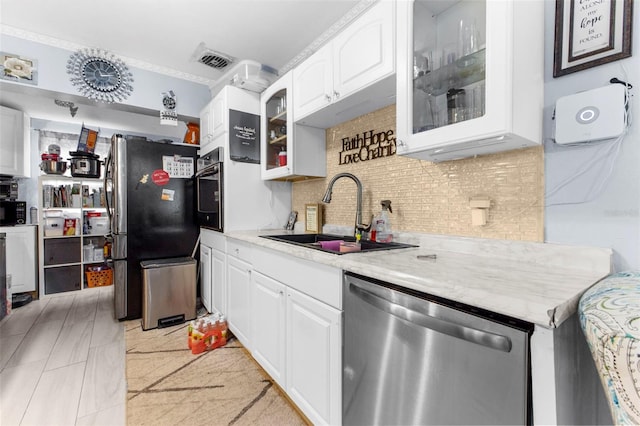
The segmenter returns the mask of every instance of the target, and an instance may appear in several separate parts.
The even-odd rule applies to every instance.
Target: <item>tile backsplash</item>
[[[293,209],[298,211],[300,220],[304,220],[304,209],[306,203],[320,203],[329,181],[337,173],[348,172],[357,176],[363,183],[363,221],[369,224],[372,215],[380,211],[380,201],[386,199],[392,200],[391,226],[394,231],[415,232],[512,240],[543,241],[544,162],[542,146],[454,161],[435,163],[396,155],[360,162],[340,165],[340,153],[343,148],[341,139],[372,130],[376,133],[391,130],[395,134],[395,104],[326,130],[327,178],[293,182]],[[356,185],[351,179],[340,179],[335,183],[331,203],[324,205],[324,224],[352,226],[355,220],[356,204]],[[486,226],[473,226],[469,200],[473,197],[488,197],[490,201]]]

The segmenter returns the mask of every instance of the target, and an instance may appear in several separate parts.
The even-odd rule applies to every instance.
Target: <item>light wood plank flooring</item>
[[[15,425],[126,425],[125,341],[123,324],[114,319],[113,308],[113,286],[86,290],[35,301],[14,310],[11,315],[0,321],[0,425],[6,426]]]

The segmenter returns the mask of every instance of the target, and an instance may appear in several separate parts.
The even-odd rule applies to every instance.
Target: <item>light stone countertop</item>
[[[339,255],[271,240],[259,236],[294,233],[281,230],[264,231],[239,231],[225,232],[226,236],[297,257],[362,275],[520,319],[548,328],[557,327],[575,311],[580,297],[587,289],[611,272],[612,251],[608,249],[540,243],[421,234],[399,234],[394,241],[420,245],[415,248],[344,254]],[[325,227],[324,232],[339,235],[348,235],[343,229],[329,229]],[[418,255],[434,255],[436,259],[417,259]]]

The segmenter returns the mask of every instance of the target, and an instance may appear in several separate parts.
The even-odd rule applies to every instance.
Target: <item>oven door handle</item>
[[[350,282],[349,288],[350,292],[362,300],[383,311],[412,324],[418,325],[446,335],[461,339],[504,352],[510,352],[512,347],[512,342],[508,337],[498,334],[477,329],[441,319],[424,314],[392,302],[376,294],[370,292],[362,288],[353,282]]]
[[[197,173],[193,177],[198,178],[205,176],[210,176],[218,174],[220,172],[220,168],[218,164],[217,163],[206,167],[196,172]]]

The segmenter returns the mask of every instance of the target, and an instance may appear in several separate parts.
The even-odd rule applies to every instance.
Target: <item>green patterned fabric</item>
[[[613,274],[600,281],[582,295],[579,305],[580,322],[606,393],[614,422],[620,425],[640,425],[640,272],[633,271]]]

